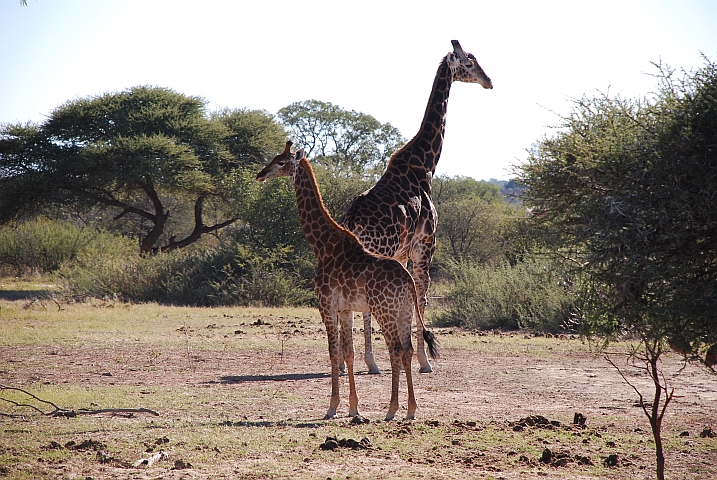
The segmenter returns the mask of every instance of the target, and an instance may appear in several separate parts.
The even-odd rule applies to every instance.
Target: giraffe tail
[[[436,359],[440,357],[439,352],[439,346],[440,344],[437,338],[433,333],[427,330],[424,325],[423,333],[423,337],[428,349],[428,352],[432,359]]]
[[[428,353],[432,359],[437,359],[440,357],[439,350],[440,343],[435,335],[426,328],[424,320],[418,305],[417,291],[415,285],[411,276],[409,275],[411,279],[412,289],[414,304],[417,316],[417,322],[420,323],[423,338],[428,349]]]

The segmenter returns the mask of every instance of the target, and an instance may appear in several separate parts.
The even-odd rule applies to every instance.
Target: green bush
[[[467,262],[453,262],[448,265],[447,276],[451,279],[446,293],[447,309],[436,317],[436,323],[440,326],[461,326],[467,328],[484,329],[497,328],[512,329],[523,328],[546,332],[555,332],[560,330],[565,321],[569,318],[573,305],[570,292],[563,282],[557,272],[553,271],[549,263],[532,259],[512,265],[505,263],[498,266],[485,266]]]
[[[8,275],[42,274],[58,271],[65,263],[76,261],[79,256],[99,249],[125,252],[132,241],[89,227],[79,227],[71,224],[40,217],[33,220],[0,228],[0,273]]]
[[[293,248],[283,247],[268,251],[254,251],[237,243],[233,248],[233,256],[222,268],[222,274],[211,282],[212,290],[210,297],[212,304],[231,304],[269,306],[285,306],[316,305],[316,299],[310,281],[316,266],[304,265],[302,257],[293,255]],[[293,261],[287,260],[294,257]]]
[[[290,306],[313,304],[315,300],[306,278],[284,260],[288,255],[286,249],[272,255],[267,252],[257,253],[232,241],[216,247],[185,249],[154,256],[140,256],[136,252],[128,255],[108,256],[95,253],[80,256],[74,264],[63,269],[62,273],[74,295],[94,297],[118,297],[126,301],[141,302],[150,301],[169,304],[210,306],[215,305],[231,305]]]

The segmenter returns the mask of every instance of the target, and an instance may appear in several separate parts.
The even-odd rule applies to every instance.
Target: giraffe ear
[[[295,152],[295,158],[301,160],[299,159],[305,158],[306,154],[304,149],[302,148]]]

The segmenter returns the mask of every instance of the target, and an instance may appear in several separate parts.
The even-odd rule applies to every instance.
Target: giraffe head
[[[256,179],[261,182],[269,179],[286,176],[292,176],[296,165],[301,159],[305,157],[305,151],[301,149],[293,153],[291,151],[292,142],[287,140],[284,152],[278,155],[265,167],[257,175]]]
[[[478,63],[474,55],[469,53],[465,53],[457,40],[452,40],[453,52],[449,53],[446,58],[454,81],[473,83],[478,83],[486,89],[493,89],[491,79],[485,73]]]

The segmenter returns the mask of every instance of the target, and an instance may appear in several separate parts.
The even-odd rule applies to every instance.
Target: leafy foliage
[[[99,253],[99,246],[110,244],[123,250],[129,245],[134,248],[132,241],[92,228],[75,226],[67,222],[62,222],[40,217],[32,221],[0,227],[0,273],[15,275],[52,273],[69,263],[74,262],[84,255],[95,255]]]
[[[286,132],[274,119],[274,115],[262,110],[236,109],[225,108],[211,114],[211,119],[224,124],[230,132],[226,140],[228,148],[238,165],[244,167],[267,163],[282,147],[286,140]]]
[[[505,204],[498,188],[488,183],[465,177],[447,177],[439,176],[433,179],[433,200],[438,213],[437,240],[438,249],[436,257],[438,266],[447,261],[459,262],[465,260],[484,264],[494,264],[506,260],[515,247],[515,231],[519,216],[513,208]]]
[[[545,138],[531,151],[528,160],[520,169],[521,182],[526,186],[525,202],[533,207],[533,218],[540,229],[547,248],[567,260],[577,269],[588,274],[584,290],[585,331],[612,335],[622,327],[632,328],[648,341],[668,339],[680,344],[683,352],[697,352],[700,346],[717,342],[717,159],[717,67],[707,60],[704,67],[677,78],[674,71],[658,65],[660,84],[652,99],[631,100],[605,95],[577,100],[572,113],[564,119],[562,130],[552,138]]]
[[[571,317],[573,309],[573,302],[569,286],[550,262],[533,259],[512,265],[506,262],[495,266],[477,264],[469,262],[453,262],[448,265],[447,269],[451,282],[445,296],[450,306],[438,317],[437,322],[443,325],[458,325],[467,328],[482,329],[497,328],[510,329],[525,328],[549,332],[558,332]]]
[[[290,132],[292,139],[296,145],[305,148],[309,157],[316,163],[331,166],[347,174],[363,174],[367,172],[377,175],[384,170],[392,153],[406,142],[399,130],[387,123],[382,124],[372,116],[354,111],[347,111],[333,104],[316,100],[293,103],[277,112],[279,119]]]
[[[214,232],[236,221],[236,203],[232,195],[237,169],[246,162],[260,160],[283,139],[282,130],[266,113],[249,111],[222,111],[207,119],[204,99],[182,95],[168,89],[152,87],[134,87],[129,90],[70,101],[56,109],[43,124],[5,125],[0,132],[0,221],[15,218],[60,206],[85,211],[101,206],[112,209],[117,220],[126,216],[141,218],[144,224],[141,241],[141,252],[157,251],[161,242],[163,251],[181,248],[196,242],[204,234]],[[176,211],[188,214],[188,231],[168,236],[173,231],[168,204],[179,206]],[[216,222],[207,226],[207,211],[212,212]]]
[[[105,250],[98,245],[94,250],[90,249],[71,264],[65,266],[60,272],[74,295],[94,297],[118,297],[126,301],[141,302],[155,302],[179,305],[245,305],[268,306],[304,305],[314,303],[314,296],[308,280],[299,275],[300,269],[292,267],[290,250],[256,252],[233,242],[226,242],[216,246],[202,249],[193,248],[155,256],[140,256],[135,253]]]

